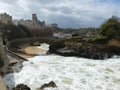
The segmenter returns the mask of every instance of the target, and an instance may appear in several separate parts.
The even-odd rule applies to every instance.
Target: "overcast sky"
[[[15,19],[22,19],[20,18],[27,19],[31,19],[31,15],[32,13],[36,13],[38,17],[39,20],[45,20],[47,24],[53,23],[57,23],[59,26],[60,27],[72,27],[76,28],[81,27],[99,27],[102,23],[113,15],[120,17],[120,0],[0,0],[0,11],[1,13],[6,12],[14,17],[12,18]]]

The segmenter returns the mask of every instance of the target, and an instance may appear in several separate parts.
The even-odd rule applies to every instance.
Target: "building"
[[[45,25],[45,21],[41,21],[37,19],[37,15],[36,14],[32,14],[32,20],[24,20],[22,19],[14,23],[20,25],[25,25],[27,27],[32,29],[37,28],[38,29],[43,28],[47,25]]]
[[[7,23],[5,24],[12,23],[12,16],[8,15],[10,14],[5,13],[1,13],[0,16],[0,21],[3,23]]]
[[[59,26],[55,23],[54,23],[50,25],[52,26],[50,27],[56,28]]]
[[[67,34],[59,32],[57,33],[53,33],[53,37],[60,38],[68,38],[72,37],[72,34]]]

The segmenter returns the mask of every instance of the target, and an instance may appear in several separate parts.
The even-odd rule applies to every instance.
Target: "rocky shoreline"
[[[120,55],[120,47],[112,46],[105,44],[95,44],[84,41],[80,39],[67,39],[69,40],[64,40],[59,42],[53,43],[50,47],[50,48],[49,52],[52,53],[53,53],[64,56],[74,56],[86,58],[93,59],[103,59],[110,58],[115,55]]]
[[[41,86],[39,86],[41,87],[36,90],[44,90],[46,88],[57,88],[57,86],[54,81],[50,81],[49,83],[46,83]],[[32,90],[26,85],[22,84],[18,84],[17,86],[12,89],[13,90]]]
[[[5,53],[6,57],[5,66],[4,67],[0,69],[0,73],[1,77],[3,77],[8,74],[11,73],[13,73],[20,72],[23,66],[23,64],[22,64],[24,60],[21,60],[23,59],[16,57],[19,56],[25,59],[26,60],[28,60],[28,58],[32,58],[36,56],[40,53],[45,53],[48,51],[46,50],[45,50],[36,46],[28,46],[24,48],[21,48],[21,51],[18,50],[17,52],[13,52],[18,56],[15,56],[11,53],[6,50],[5,51],[6,55]],[[22,85],[19,85],[12,89],[13,90],[30,90],[30,88],[25,85],[21,84]],[[2,89],[5,90],[9,90],[8,86],[6,89]],[[2,82],[1,84],[0,85],[4,86],[3,85]],[[3,81],[0,81],[1,82]]]

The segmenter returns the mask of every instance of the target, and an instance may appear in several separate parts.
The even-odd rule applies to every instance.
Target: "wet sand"
[[[44,54],[48,51],[41,48],[36,47],[38,46],[29,46],[25,48],[24,47],[24,52],[14,52],[17,54],[22,57],[26,59],[32,58],[38,55],[39,54]]]
[[[1,75],[0,76],[0,90],[8,90],[5,84]]]

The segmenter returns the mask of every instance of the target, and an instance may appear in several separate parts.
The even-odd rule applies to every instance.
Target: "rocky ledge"
[[[57,85],[53,82],[55,81],[51,81],[51,82],[43,84],[40,88],[36,89],[37,90],[44,90],[46,88],[57,88]],[[13,90],[32,90],[26,85],[22,84],[18,84],[17,86],[12,89]]]
[[[11,90],[31,90],[28,86],[23,84],[20,84],[18,85]]]
[[[103,59],[110,58],[115,55],[120,55],[120,47],[112,46],[111,46],[107,44],[95,44],[91,43],[78,39],[70,39],[68,40],[64,40],[57,42],[56,42],[51,45],[50,44],[50,48],[49,52],[52,53],[53,53],[64,56],[75,56],[87,58],[94,59]]]

